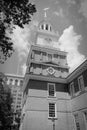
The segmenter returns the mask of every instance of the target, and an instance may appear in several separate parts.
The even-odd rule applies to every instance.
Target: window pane
[[[84,113],[85,115],[85,119],[87,123],[87,111],[85,111]]]
[[[74,84],[73,81],[70,85],[70,93],[72,97],[74,94]]]
[[[77,130],[80,130],[80,127],[78,115],[77,113],[75,116],[74,114],[76,125]]]
[[[16,78],[15,83],[15,85],[18,85],[18,80]]]
[[[80,76],[78,79],[78,81],[79,89],[82,90],[84,89],[84,85],[83,76]]]
[[[55,103],[49,103],[49,117],[55,117]]]
[[[55,85],[53,84],[48,84],[49,86],[48,85],[49,96],[55,96]]]

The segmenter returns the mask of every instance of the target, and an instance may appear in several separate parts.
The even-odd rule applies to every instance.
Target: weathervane
[[[49,10],[49,7],[47,8],[42,9],[46,12],[44,12],[44,16],[46,19],[47,15],[47,10]]]

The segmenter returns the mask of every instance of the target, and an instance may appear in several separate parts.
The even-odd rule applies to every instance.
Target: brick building
[[[22,116],[21,121],[20,130],[50,130],[54,129],[55,130],[87,130],[87,101],[86,103],[87,97],[87,75],[87,61],[86,61],[70,74],[69,73],[69,68],[67,64],[67,53],[63,51],[62,51],[58,48],[59,44],[58,41],[59,35],[53,30],[53,26],[45,19],[46,20],[41,21],[36,31],[35,44],[31,45],[26,65],[27,65],[27,68],[26,73],[24,78],[23,93],[23,101]]]
[[[23,93],[22,89],[23,85],[23,81],[24,77],[16,75],[6,74],[5,74],[7,78],[6,77],[6,82],[10,89],[11,89],[11,93],[13,98],[12,108],[13,108],[15,114],[18,110],[19,111],[21,112],[22,108],[22,103]]]

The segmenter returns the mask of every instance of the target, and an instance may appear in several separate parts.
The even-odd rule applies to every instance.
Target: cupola
[[[39,23],[39,28],[38,26],[39,30],[47,31],[52,32],[53,32],[53,30],[52,26],[48,21],[44,20]]]

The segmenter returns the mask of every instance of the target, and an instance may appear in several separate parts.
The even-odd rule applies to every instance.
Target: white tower
[[[27,65],[26,75],[25,73],[24,88],[23,87],[24,92],[24,99],[22,117],[22,121],[20,129],[25,130],[40,130],[38,129],[45,130],[49,129],[48,130],[52,129],[51,126],[51,121],[48,119],[57,119],[58,111],[58,98],[60,98],[62,94],[62,96],[66,97],[68,92],[67,87],[66,81],[65,77],[66,78],[68,74],[68,70],[67,61],[66,59],[67,53],[59,50],[58,45],[59,44],[58,41],[59,35],[53,30],[53,26],[49,23],[45,17],[45,20],[41,21],[38,26],[38,28],[36,34],[35,44],[33,45],[31,45],[26,65]],[[66,99],[63,100],[65,101],[60,101],[60,107],[62,107],[61,104],[62,102],[64,106],[64,108],[62,108],[66,113],[67,109]],[[67,112],[64,116],[64,120],[66,120],[66,118]],[[66,124],[64,124],[65,130],[67,130]],[[62,124],[60,124],[60,128],[62,129]]]

